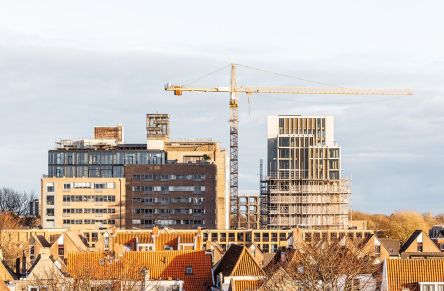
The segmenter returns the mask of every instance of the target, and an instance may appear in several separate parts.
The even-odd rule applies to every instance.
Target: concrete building
[[[341,149],[334,140],[334,119],[330,116],[312,116],[281,115],[268,117],[268,172],[266,180],[268,189],[262,197],[262,222],[264,227],[273,228],[293,228],[297,227],[316,228],[327,228],[342,229],[348,227],[349,198],[351,193],[349,182],[341,177]]]
[[[115,127],[94,127],[94,139],[62,140],[56,144],[56,148],[48,151],[48,176],[53,180],[42,183],[42,200],[46,194],[46,183],[71,183],[69,178],[89,178],[84,182],[93,185],[102,182],[101,178],[121,178],[128,177],[128,187],[131,197],[122,201],[127,209],[125,222],[120,223],[115,226],[132,228],[135,220],[135,227],[151,227],[156,224],[173,226],[177,228],[194,228],[199,226],[224,229],[228,227],[227,202],[225,184],[225,152],[218,143],[210,140],[183,140],[177,141],[169,139],[169,114],[146,114],[146,143],[138,144],[124,144],[123,126],[119,125]],[[66,227],[72,224],[77,224],[79,218],[67,218],[60,224],[52,224],[53,218],[47,216],[61,211],[62,205],[57,204],[46,209],[46,201],[41,207],[45,227]],[[199,192],[189,190],[192,186],[201,187]],[[125,185],[122,190],[122,197],[125,197]],[[133,186],[147,187],[142,190]],[[100,212],[107,209],[96,209]]]
[[[105,227],[110,227],[114,226],[120,228],[125,227],[125,178],[68,178],[47,177],[41,179],[41,206],[42,226],[45,228],[61,228],[68,227],[72,228]]]

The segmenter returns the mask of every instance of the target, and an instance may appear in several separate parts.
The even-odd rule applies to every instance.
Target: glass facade
[[[117,149],[108,150],[96,150],[90,149],[86,150],[80,149],[70,149],[50,150],[48,153],[48,177],[124,177],[124,166],[133,164],[138,165],[161,164],[165,164],[166,156],[164,151],[149,151],[141,149],[134,150],[130,149]]]

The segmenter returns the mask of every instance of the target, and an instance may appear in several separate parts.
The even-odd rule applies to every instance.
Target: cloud
[[[248,4],[239,4],[239,21],[229,22],[223,12],[232,11],[228,6],[220,7],[220,13],[207,5],[186,14],[183,9],[168,9],[168,18],[163,5],[118,6],[94,4],[81,23],[72,25],[84,8],[80,2],[67,11],[63,5],[39,1],[39,5],[24,10],[20,5],[0,10],[0,114],[3,127],[0,148],[0,181],[2,185],[38,192],[40,176],[46,172],[47,152],[57,138],[90,137],[93,125],[123,123],[128,142],[144,142],[146,112],[169,112],[172,119],[171,129],[173,137],[214,138],[228,148],[228,96],[221,94],[207,94],[187,93],[179,97],[162,90],[166,82],[185,83],[226,64],[227,69],[196,83],[202,86],[221,86],[230,84],[228,62],[232,61],[294,76],[289,79],[239,67],[238,78],[240,85],[287,86],[317,86],[300,80],[296,76],[349,87],[407,87],[414,91],[416,95],[404,97],[376,96],[323,96],[253,95],[249,101],[242,95],[240,102],[240,187],[246,191],[258,190],[258,166],[260,157],[266,159],[266,116],[274,114],[306,114],[335,115],[335,138],[342,147],[344,176],[353,176],[353,207],[363,211],[388,212],[398,209],[443,212],[438,202],[442,194],[440,171],[444,165],[442,154],[444,117],[444,86],[441,79],[444,74],[444,46],[437,30],[443,25],[438,8],[426,14],[424,5],[384,3],[384,12],[374,3],[363,9],[346,1],[327,5],[329,9],[321,10],[311,4],[285,9],[257,4],[253,14]],[[406,8],[402,15],[383,17],[398,9],[399,4]],[[345,2],[353,13],[340,10]],[[369,21],[370,16],[378,15],[379,21]]]

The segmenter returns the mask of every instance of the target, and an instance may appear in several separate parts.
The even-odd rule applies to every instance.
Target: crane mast
[[[411,91],[407,89],[364,89],[356,88],[328,87],[324,88],[320,87],[251,87],[237,86],[236,77],[236,64],[231,64],[231,78],[230,87],[212,87],[208,88],[200,87],[184,87],[180,85],[173,85],[168,82],[165,86],[165,91],[173,91],[175,95],[182,95],[183,92],[205,92],[226,93],[230,93],[229,104],[229,109],[230,115],[229,122],[230,132],[230,223],[237,229],[240,225],[240,217],[238,214],[238,207],[237,203],[238,193],[238,138],[239,134],[238,129],[238,103],[239,93],[245,93],[249,95],[256,93],[283,94],[318,95],[412,95]],[[231,221],[235,216],[237,221]]]
[[[236,215],[236,225],[239,226],[240,224],[240,218],[237,214],[238,207],[237,203],[238,191],[238,94],[236,90],[236,68],[235,64],[231,64],[231,82],[230,93],[229,108],[230,116],[229,120],[230,134],[230,215],[230,219]]]

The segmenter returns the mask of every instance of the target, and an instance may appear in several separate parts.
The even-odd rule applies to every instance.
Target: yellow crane
[[[229,102],[230,118],[229,117],[230,130],[230,213],[232,217],[237,216],[235,228],[238,228],[240,223],[237,206],[238,188],[238,103],[239,93],[245,93],[249,95],[256,93],[283,94],[316,95],[328,94],[331,95],[412,95],[411,91],[407,89],[365,89],[357,88],[327,87],[323,88],[319,87],[267,87],[245,86],[238,86],[236,80],[236,64],[231,64],[231,83],[229,87],[186,87],[179,85],[174,85],[168,82],[165,86],[165,91],[173,91],[175,95],[179,96],[186,92],[200,92],[223,93],[229,93],[230,98]]]

